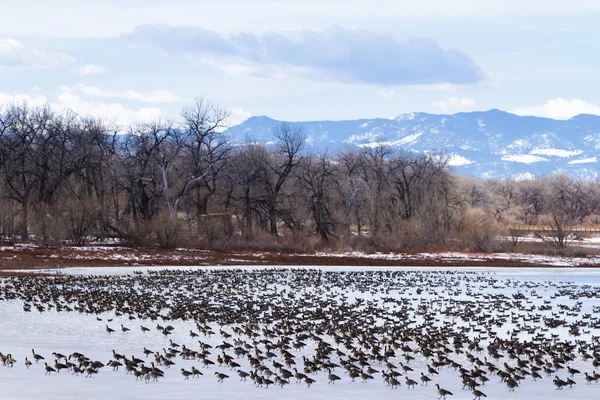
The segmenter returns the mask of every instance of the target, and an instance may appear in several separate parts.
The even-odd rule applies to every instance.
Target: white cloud
[[[183,99],[179,97],[172,92],[167,90],[155,90],[145,93],[141,93],[133,90],[115,91],[107,91],[94,86],[90,86],[82,84],[78,84],[72,87],[64,86],[60,88],[63,92],[78,92],[90,96],[108,98],[113,98],[131,100],[146,103],[170,103],[183,101]]]
[[[465,97],[461,98],[454,96],[438,101],[432,102],[431,107],[438,109],[445,113],[449,112],[466,111],[471,110],[475,107],[476,103],[473,99]]]
[[[84,117],[91,116],[105,119],[111,122],[115,122],[122,128],[134,123],[143,122],[149,122],[165,116],[161,109],[153,107],[134,108],[126,104],[116,103],[109,103],[94,101],[88,101],[83,99],[74,93],[67,91],[62,91],[57,97],[57,101],[50,103],[52,108],[58,112],[68,109]],[[15,102],[26,102],[32,106],[38,106],[46,104],[50,100],[42,95],[36,96],[25,94],[14,94],[0,93],[0,107]]]
[[[473,164],[475,162],[471,160],[457,154],[452,154],[448,162],[448,165],[453,166],[464,166]]]
[[[71,110],[82,116],[89,116],[100,117],[117,123],[122,127],[135,123],[148,122],[155,120],[164,114],[159,108],[151,108],[145,107],[139,108],[135,108],[119,103],[108,103],[84,100],[72,92],[64,91],[57,96],[58,101],[55,106],[58,108],[66,108]]]
[[[103,67],[91,64],[88,64],[75,68],[73,72],[78,75],[85,76],[100,74],[104,72],[104,68]]]
[[[243,122],[252,116],[253,115],[249,112],[240,107],[232,107],[228,109],[230,114],[229,119],[229,125],[232,126],[237,125]]]
[[[548,161],[548,159],[546,158],[533,155],[529,154],[516,154],[512,155],[507,155],[502,157],[501,160],[504,161],[514,162],[521,163],[529,164],[531,163]]]
[[[436,40],[425,38],[411,38],[406,41],[399,41],[393,36],[363,29],[348,29],[335,25],[323,31],[317,31],[306,29],[299,33],[285,35],[272,30],[266,34],[256,34],[252,32],[242,32],[226,35],[196,26],[174,26],[163,24],[145,24],[136,26],[133,31],[121,37],[134,43],[152,45],[168,54],[180,53],[192,56],[198,56],[202,59],[213,58],[220,64],[228,65],[227,71],[235,75],[258,73],[260,77],[282,68],[288,73],[294,72],[305,78],[316,80],[325,80],[343,83],[360,83],[385,85],[436,84],[451,83],[461,85],[477,84],[486,76],[470,57],[456,49],[443,49]]]
[[[40,95],[38,96],[26,94],[14,94],[0,93],[0,107],[5,105],[14,103],[19,104],[25,102],[32,106],[40,106],[46,104],[48,101],[48,99]]]
[[[591,163],[595,163],[598,161],[597,158],[598,157],[592,157],[583,159],[569,161],[568,164],[572,165],[577,164]]]
[[[377,95],[385,99],[389,99],[393,97],[396,94],[394,90],[392,89],[388,89],[390,90],[379,90],[377,93]]]
[[[548,100],[544,105],[520,107],[512,110],[511,112],[518,115],[527,116],[534,116],[551,118],[556,119],[568,119],[580,114],[591,114],[600,115],[600,106],[592,104],[580,99],[567,100],[562,98],[558,98],[553,100]]]
[[[0,66],[21,67],[61,67],[73,63],[75,60],[70,56],[64,53],[43,50],[33,47],[26,46],[19,41],[12,39],[0,38]]]

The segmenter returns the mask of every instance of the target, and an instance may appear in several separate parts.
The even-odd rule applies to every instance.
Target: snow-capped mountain
[[[579,115],[568,120],[556,120],[545,118],[519,116],[498,110],[490,110],[483,112],[460,113],[449,115],[418,113],[403,114],[393,119],[376,118],[345,121],[320,121],[298,122],[307,136],[308,143],[317,150],[336,150],[345,146],[373,146],[379,144],[386,144],[398,149],[416,153],[441,152],[450,156],[450,163],[457,172],[480,177],[513,177],[518,178],[564,172],[571,175],[590,178],[600,176],[600,116],[590,115]],[[236,142],[258,141],[268,142],[273,140],[272,130],[281,122],[264,116],[250,118],[241,124],[230,128],[226,132]]]

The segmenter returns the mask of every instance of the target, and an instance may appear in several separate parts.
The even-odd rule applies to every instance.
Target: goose
[[[75,375],[78,376],[79,374],[83,374],[84,371],[82,369],[75,365],[73,365],[71,369],[72,369],[72,371],[71,375]]]
[[[422,383],[422,385],[428,385],[428,381],[429,383],[432,379],[425,375],[423,374],[425,373],[421,372],[421,376],[420,379]]]
[[[227,378],[229,378],[229,376],[223,373],[217,372],[215,372],[214,375],[218,378],[217,382],[219,382],[223,383],[223,380]]]
[[[130,329],[126,327],[122,324],[121,325],[121,331],[124,333],[126,333],[130,331]]]
[[[410,390],[411,386],[412,386],[413,390],[417,384],[417,382],[412,379],[405,377],[405,383]]]
[[[35,353],[34,349],[33,348],[32,351],[33,357],[36,362],[36,364],[39,360],[43,360],[45,359],[44,357],[40,355]]]
[[[106,329],[105,327],[107,333],[109,333],[109,334],[114,332],[114,329],[110,328],[107,324],[106,327]]]
[[[85,371],[86,375],[85,377],[92,378],[92,375],[98,373],[98,370],[95,368],[91,366],[85,368],[84,373]]]
[[[444,398],[442,399],[446,399],[446,396],[449,395],[453,395],[453,393],[445,389],[440,387],[439,384],[436,384],[437,392],[440,396],[439,396],[438,400]]]
[[[309,387],[314,383],[316,382],[315,380],[307,376],[304,378],[304,382],[308,385],[306,386]]]
[[[193,366],[191,368],[192,375],[195,377],[200,377],[198,376],[203,375],[203,373]]]
[[[329,384],[334,384],[335,382],[336,381],[341,379],[340,377],[336,375],[331,372],[331,368],[330,370],[329,368],[328,373],[329,371],[328,376]]]
[[[44,365],[45,363],[45,369],[46,371],[45,376],[46,374],[50,375],[52,372],[56,372],[56,370],[50,366],[45,362]]]
[[[61,363],[59,363],[56,361],[55,360],[54,367],[56,370],[56,372],[60,372],[61,369],[68,369],[68,368],[65,364]]]
[[[25,359],[24,363],[27,369],[28,368],[32,365],[32,362],[29,360],[28,359],[26,356]]]
[[[251,375],[250,374],[246,372],[241,370],[237,370],[238,377],[239,375],[240,377],[240,381],[246,381],[246,378]]]
[[[481,397],[487,397],[487,395],[481,391],[476,389],[475,388],[472,392],[472,393],[475,397],[474,396],[474,400],[481,400]]]
[[[140,325],[141,329],[142,332],[145,333],[149,331],[150,331],[150,329],[142,325]]]
[[[193,373],[184,369],[185,368],[181,368],[181,373],[184,377],[185,380],[188,380],[189,378],[189,376],[193,375]]]

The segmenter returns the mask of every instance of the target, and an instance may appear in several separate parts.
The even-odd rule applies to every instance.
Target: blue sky
[[[255,114],[290,120],[327,120],[390,117],[409,112],[449,113],[497,108],[525,115],[535,115],[563,119],[582,113],[600,114],[600,51],[600,2],[580,0],[555,2],[528,0],[361,1],[347,0],[298,1],[280,0],[275,1],[107,0],[32,0],[20,2],[0,0],[3,17],[0,26],[0,103],[24,100],[34,103],[52,102],[59,109],[68,108],[80,114],[104,116],[123,126],[136,121],[178,117],[180,110],[198,95],[229,109],[233,125]]]

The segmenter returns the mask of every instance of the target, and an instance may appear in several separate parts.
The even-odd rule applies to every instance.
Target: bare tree
[[[291,173],[296,167],[300,161],[300,153],[305,143],[306,137],[300,125],[283,122],[273,130],[273,134],[276,138],[276,142],[272,153],[263,160],[267,169],[263,182],[265,192],[265,196],[262,203],[268,214],[269,226],[270,233],[276,237],[278,234],[277,221],[281,212],[278,208],[281,192],[283,187]]]

